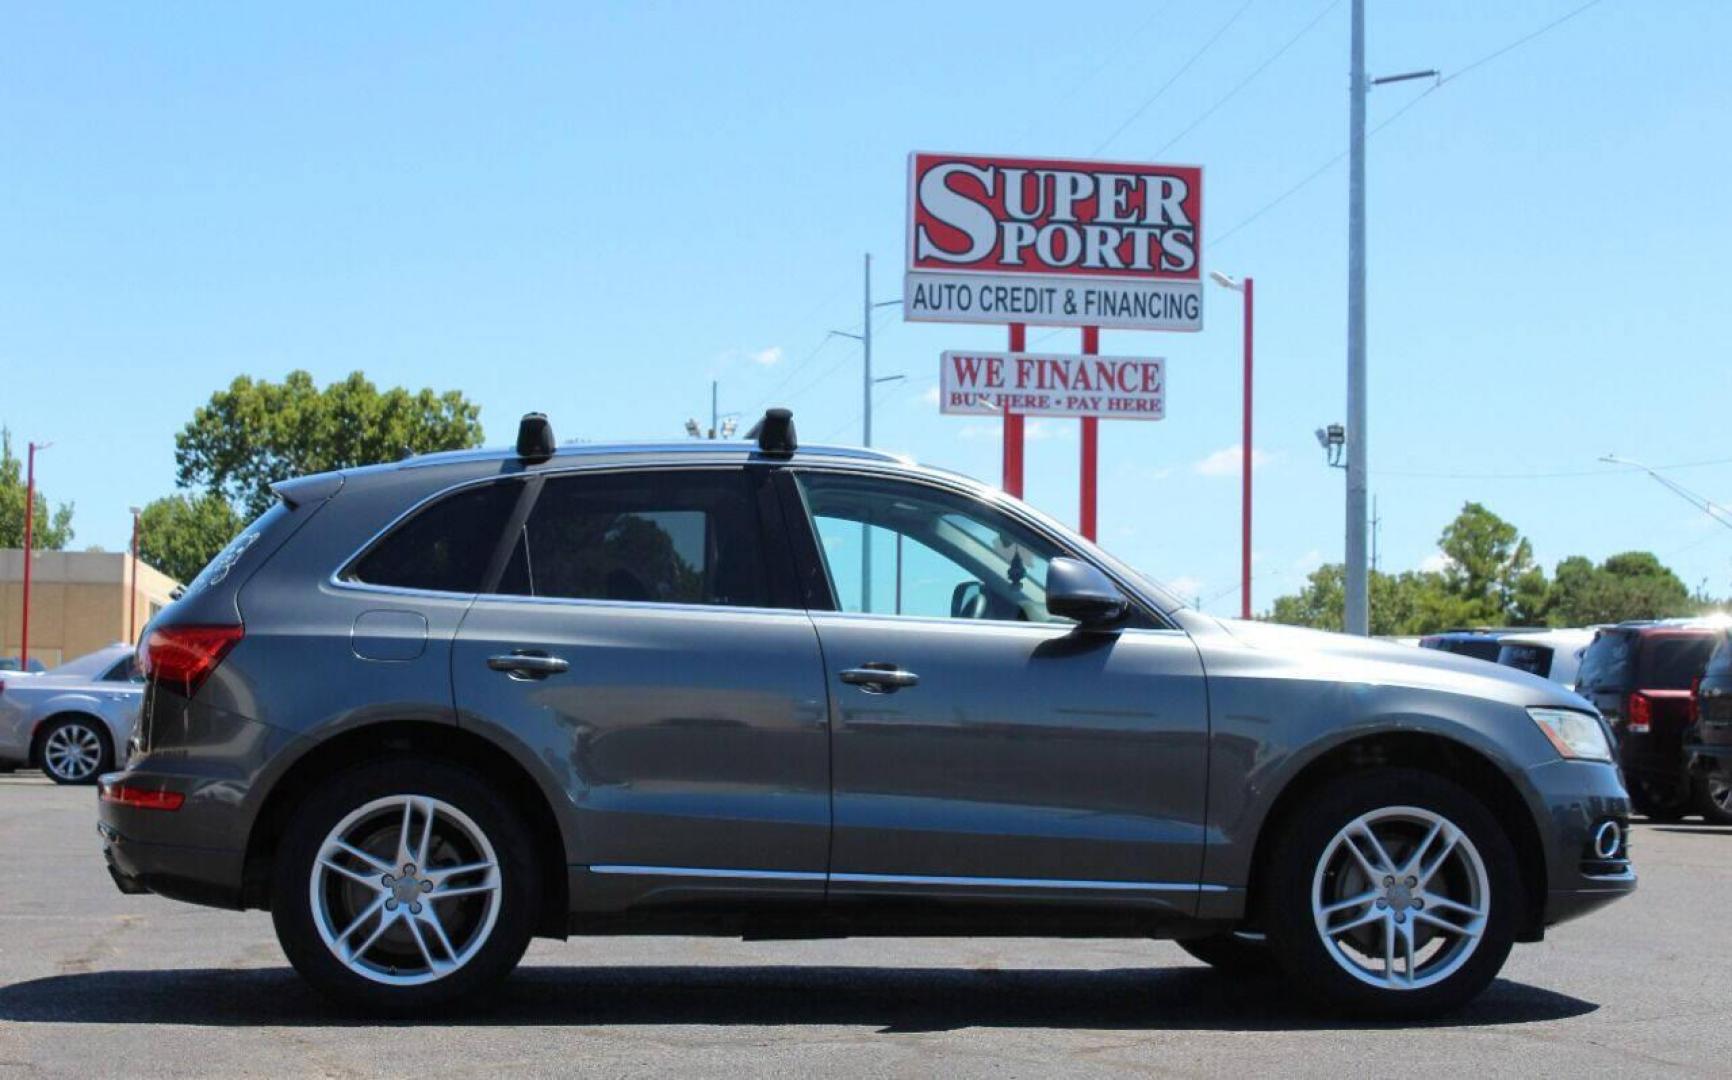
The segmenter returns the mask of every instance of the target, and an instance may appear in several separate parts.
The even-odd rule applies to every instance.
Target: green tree
[[[1477,624],[1525,623],[1543,618],[1548,588],[1543,570],[1534,564],[1531,546],[1515,527],[1478,502],[1468,502],[1439,537],[1439,548],[1449,560],[1442,573],[1442,588],[1455,602],[1456,625]]]
[[[0,427],[0,547],[21,548],[23,543],[27,489],[24,462],[13,454],[10,430]],[[72,517],[72,504],[62,503],[51,512],[49,503],[39,486],[35,491],[32,544],[34,550],[62,550],[73,538]]]
[[[1651,552],[1626,552],[1609,557],[1597,567],[1586,557],[1576,556],[1563,560],[1558,566],[1552,591],[1549,615],[1554,625],[1583,625],[1629,619],[1656,618],[1693,614],[1700,605],[1691,597],[1685,584]]]
[[[411,391],[398,387],[381,392],[359,371],[320,390],[306,371],[293,371],[280,383],[240,376],[198,410],[176,438],[177,484],[184,488],[202,488],[226,499],[252,517],[271,505],[270,483],[287,477],[396,460],[407,454],[466,448],[480,443],[479,408],[457,392]]]
[[[144,507],[141,516],[140,556],[144,561],[181,582],[189,582],[242,527],[244,522],[225,498],[213,492],[192,495],[179,494],[157,499]]]

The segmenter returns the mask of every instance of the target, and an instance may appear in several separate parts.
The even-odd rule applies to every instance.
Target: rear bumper
[[[211,906],[238,909],[242,906],[243,852],[226,846],[204,846],[182,842],[182,837],[209,833],[197,827],[199,817],[212,813],[212,808],[192,799],[188,788],[195,786],[187,778],[154,776],[126,771],[102,776],[99,792],[120,781],[154,790],[177,791],[190,796],[181,809],[173,811],[140,808],[99,799],[98,832],[103,840],[103,852],[111,877],[122,893],[152,892],[166,897]]]

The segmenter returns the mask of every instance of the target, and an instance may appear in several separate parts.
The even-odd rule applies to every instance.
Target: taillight
[[[1651,730],[1652,718],[1652,702],[1647,696],[1639,692],[1630,693],[1627,700],[1624,716],[1626,730],[1633,733],[1647,733]]]
[[[123,783],[101,785],[100,798],[104,801],[137,808],[170,811],[178,810],[184,803],[184,793],[135,786]]]
[[[187,697],[191,697],[244,635],[244,627],[237,625],[213,626],[171,626],[152,630],[145,642],[141,666],[149,680],[173,686]]]

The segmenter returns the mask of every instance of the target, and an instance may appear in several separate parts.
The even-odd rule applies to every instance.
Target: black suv
[[[1694,690],[1693,726],[1686,736],[1686,751],[1690,756],[1691,771],[1698,785],[1698,807],[1706,821],[1716,824],[1732,824],[1732,629],[1721,633],[1716,646]]]
[[[988,486],[873,451],[797,448],[788,414],[771,412],[755,443],[559,448],[543,418],[526,417],[516,451],[443,454],[281,483],[279,503],[245,531],[147,628],[147,695],[126,769],[102,781],[101,828],[119,887],[234,908],[268,908],[294,967],[326,993],[364,1007],[407,1012],[474,993],[513,968],[531,935],[693,933],[775,937],[988,934],[1175,938],[1197,957],[1232,970],[1280,967],[1309,1000],[1378,1013],[1429,1013],[1465,1002],[1496,974],[1513,944],[1628,893],[1636,883],[1624,846],[1628,804],[1601,719],[1556,685],[1494,665],[1355,638],[1205,617],[1069,530]]]

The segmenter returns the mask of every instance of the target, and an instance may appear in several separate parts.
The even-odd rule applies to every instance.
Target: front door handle
[[[502,672],[515,679],[540,679],[552,674],[565,673],[569,668],[568,660],[538,651],[519,650],[510,654],[493,656],[486,659],[489,669]]]
[[[841,681],[847,684],[858,686],[865,692],[878,694],[889,693],[902,688],[916,686],[919,681],[919,675],[903,670],[895,664],[884,662],[869,662],[857,668],[843,670],[840,674]]]

